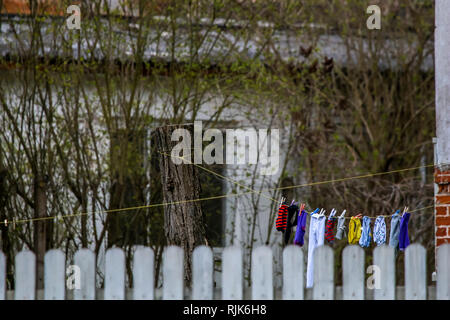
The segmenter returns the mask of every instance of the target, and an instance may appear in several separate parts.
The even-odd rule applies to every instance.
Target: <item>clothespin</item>
[[[299,216],[304,209],[305,207],[305,204],[303,203],[301,203],[299,212]]]
[[[8,221],[9,220],[5,219],[4,220],[5,227],[7,227],[8,223]]]
[[[340,216],[340,217],[344,217],[346,212],[346,209],[344,210],[343,211]]]
[[[296,199],[293,199],[290,205],[292,206],[294,204],[295,200]]]
[[[403,217],[406,212],[407,212],[409,208],[405,206],[403,211],[402,216]]]
[[[309,215],[313,216],[312,215],[317,213],[319,210],[319,208],[317,208]]]
[[[16,226],[16,219],[14,216],[13,221],[13,230],[15,230]]]
[[[331,211],[330,216],[329,214],[328,220],[332,219],[335,215],[336,213],[336,211],[334,207]]]
[[[280,202],[279,206],[280,208],[283,203],[285,198],[282,196]]]

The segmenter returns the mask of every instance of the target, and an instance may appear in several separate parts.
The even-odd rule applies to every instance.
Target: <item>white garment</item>
[[[325,215],[319,216],[315,214],[311,216],[310,222],[310,226],[308,250],[307,273],[307,282],[306,287],[310,289],[313,285],[314,273],[314,249],[324,244],[325,224],[326,219]]]

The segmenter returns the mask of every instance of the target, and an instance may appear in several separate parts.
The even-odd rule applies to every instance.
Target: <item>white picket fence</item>
[[[399,299],[395,276],[395,253],[393,248],[386,246],[376,247],[373,252],[373,264],[379,267],[380,275],[379,288],[374,290],[370,298],[367,294],[364,250],[358,246],[350,245],[343,250],[343,285],[340,289],[340,297],[337,298],[334,277],[334,252],[329,246],[323,246],[316,249],[314,259],[315,267],[313,289],[304,290],[304,255],[302,249],[296,246],[287,246],[283,252],[283,286],[281,292],[276,296],[273,284],[273,262],[272,249],[265,246],[258,247],[252,252],[251,288],[244,288],[242,250],[238,247],[225,247],[222,256],[222,287],[218,289],[213,287],[214,262],[212,250],[206,246],[197,247],[193,254],[193,275],[192,290],[184,289],[183,266],[183,250],[175,246],[166,247],[163,256],[163,286],[158,298],[154,286],[154,253],[150,248],[140,247],[135,251],[133,265],[133,289],[126,289],[125,255],[120,248],[111,248],[106,253],[104,290],[101,298],[95,284],[95,256],[89,249],[81,249],[75,253],[74,262],[81,270],[81,289],[66,290],[66,273],[65,256],[61,250],[50,250],[45,254],[43,299],[56,300],[72,299],[81,300],[103,299],[114,300],[130,299],[141,300],[161,299],[168,300],[189,298],[194,299],[222,299],[226,300],[257,299],[349,299],[353,300],[362,299],[388,300]],[[450,300],[450,244],[440,245],[437,255],[437,273],[436,286],[427,287],[426,272],[426,251],[420,244],[411,244],[405,252],[405,276],[404,299],[439,299]],[[38,299],[35,286],[35,272],[36,262],[34,253],[26,250],[17,254],[15,258],[15,288],[12,299],[21,300],[31,300]],[[0,299],[7,299],[5,281],[6,259],[2,252],[0,258]]]

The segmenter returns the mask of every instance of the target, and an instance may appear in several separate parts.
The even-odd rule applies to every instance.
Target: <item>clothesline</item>
[[[319,208],[310,213],[305,210],[306,203],[302,203],[298,206],[299,202],[292,201],[289,207],[283,196],[278,211],[278,217],[276,221],[276,229],[281,232],[285,245],[292,243],[291,234],[293,228],[296,227],[293,245],[303,246],[305,241],[304,237],[307,229],[307,217],[310,215],[309,228],[306,288],[312,288],[314,280],[314,250],[319,247],[325,244],[325,239],[329,244],[333,244],[337,240],[347,240],[350,245],[354,245],[358,244],[364,248],[369,248],[373,242],[378,246],[387,244],[396,250],[404,251],[410,244],[408,232],[408,222],[411,216],[408,207],[404,207],[402,213],[398,209],[392,216],[380,215],[376,218],[372,231],[371,221],[374,217],[363,216],[361,212],[355,216],[349,217],[345,217],[346,209],[338,216],[337,211],[333,208],[327,217],[323,208],[318,212]],[[389,242],[387,242],[387,231],[385,217],[391,217],[390,227]],[[347,227],[344,219],[351,219]],[[329,218],[330,216],[334,219],[325,219],[325,217]]]

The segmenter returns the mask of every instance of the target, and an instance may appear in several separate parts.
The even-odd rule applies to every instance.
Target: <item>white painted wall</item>
[[[436,0],[435,5],[435,17],[436,21],[435,38],[435,64],[436,110],[436,125],[437,147],[437,164],[450,164],[450,17],[450,1],[446,0]]]

